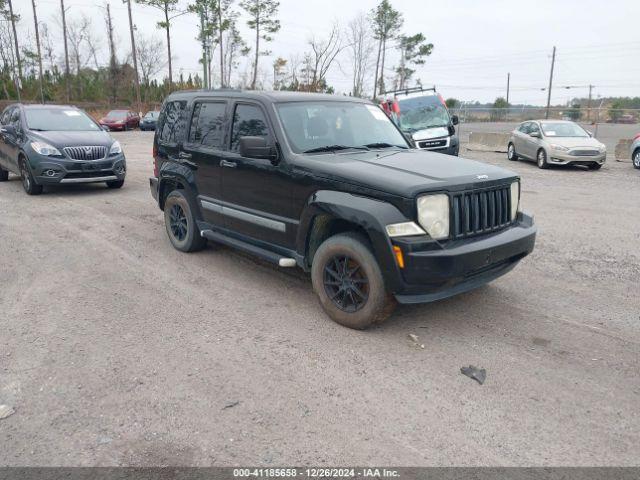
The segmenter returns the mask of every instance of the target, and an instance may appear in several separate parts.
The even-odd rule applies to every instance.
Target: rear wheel
[[[311,272],[313,287],[325,312],[336,322],[348,328],[363,329],[382,322],[390,316],[396,305],[395,299],[386,291],[382,274],[375,258],[368,245],[367,239],[357,233],[347,233],[331,237],[322,244],[314,255]]]
[[[0,165],[0,182],[8,181],[9,173],[6,169],[5,171]]]
[[[507,155],[508,153],[508,159],[511,161],[517,161],[519,158],[517,154],[516,155],[515,147],[511,142],[508,146],[508,150]]]
[[[546,151],[542,148],[538,151],[537,156],[537,164],[540,169],[544,169],[548,168],[547,157]]]
[[[178,190],[174,190],[167,196],[164,206],[164,215],[166,231],[173,246],[178,250],[185,252],[192,252],[202,249],[206,244],[206,240],[201,236],[196,224],[192,206],[188,199],[182,191]]]
[[[634,153],[632,159],[633,165],[636,169],[640,169],[640,149],[637,149]]]
[[[28,195],[37,195],[41,194],[43,189],[42,185],[36,184],[32,174],[25,160],[21,158],[20,165],[20,169],[23,187],[25,191]]]

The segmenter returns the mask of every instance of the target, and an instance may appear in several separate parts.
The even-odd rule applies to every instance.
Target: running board
[[[295,267],[297,264],[295,258],[287,258],[268,250],[243,241],[228,236],[212,230],[204,230],[200,232],[202,237],[228,246],[245,252],[258,257],[264,260],[282,267]]]

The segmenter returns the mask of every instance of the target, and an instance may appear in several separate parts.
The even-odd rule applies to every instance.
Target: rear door
[[[163,162],[176,159],[180,150],[181,145],[184,140],[185,132],[185,111],[188,103],[185,100],[168,101],[165,104],[158,121],[158,127],[155,133],[155,144],[157,147],[156,159],[159,169]]]
[[[528,135],[529,128],[530,122],[524,122],[517,128],[514,134],[514,144],[516,152],[520,155],[527,156],[525,151],[526,147],[525,142]]]
[[[276,162],[266,159],[259,159],[242,157],[239,152],[239,141],[242,136],[258,136],[265,137],[270,145],[276,145],[273,129],[262,106],[254,102],[238,101],[234,104],[229,149],[222,160],[223,195],[225,222],[228,228],[240,234],[286,248],[293,249],[295,245],[295,233],[297,229],[298,221],[292,217],[292,196],[294,187],[288,166],[282,157]]]
[[[7,140],[8,135],[0,131],[0,165],[7,170],[12,169],[9,165],[9,146]],[[10,124],[11,115],[13,111],[16,107],[7,107],[3,112],[0,118],[0,122],[1,126],[4,126]]]
[[[220,163],[223,157],[223,150],[225,142],[225,133],[228,122],[227,117],[228,102],[221,100],[196,99],[193,106],[188,136],[183,146],[182,156],[184,160],[193,163],[196,169],[195,178],[201,210],[205,221],[219,227],[224,227],[224,220],[218,203],[222,198],[222,175]]]

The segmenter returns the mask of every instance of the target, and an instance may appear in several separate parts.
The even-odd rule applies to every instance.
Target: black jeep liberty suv
[[[363,328],[384,321],[398,303],[430,302],[473,289],[507,273],[534,248],[536,228],[531,217],[519,211],[520,179],[508,170],[461,158],[411,148],[409,142],[378,106],[361,99],[318,94],[221,90],[176,92],[165,100],[155,134],[153,151],[155,171],[150,181],[151,192],[164,212],[167,235],[175,248],[188,253],[204,247],[207,240],[228,245],[284,267],[298,267],[310,272],[313,286],[325,311],[335,321],[350,328]]]

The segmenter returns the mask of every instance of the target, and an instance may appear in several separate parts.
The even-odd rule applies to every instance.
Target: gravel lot
[[[627,163],[610,162],[597,172],[574,168],[539,171],[533,163],[509,163],[503,154],[464,152],[467,156],[514,169],[523,176],[523,207],[534,213],[540,230],[535,252],[507,276],[473,292],[433,304],[400,308],[385,325],[363,333],[342,328],[325,317],[304,274],[265,265],[224,247],[212,246],[194,255],[175,252],[166,236],[161,215],[148,192],[152,132],[116,133],[129,159],[129,176],[122,191],[110,191],[101,185],[66,187],[31,198],[24,194],[17,176],[0,186],[0,403],[13,407],[16,413],[0,421],[0,465],[501,465],[638,465],[640,457],[640,220],[640,174]],[[459,373],[460,367],[471,364],[487,368],[487,382],[481,386]],[[418,335],[424,350],[408,340],[408,334]]]

